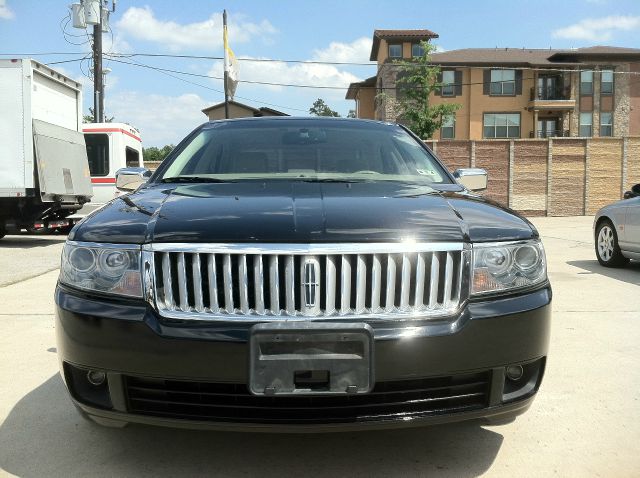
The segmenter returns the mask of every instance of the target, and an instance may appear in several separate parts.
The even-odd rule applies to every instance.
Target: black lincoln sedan
[[[200,126],[179,144],[153,174],[138,167],[118,171],[117,187],[127,192],[75,225],[63,249],[60,277],[55,291],[57,340],[61,372],[72,399],[81,414],[102,425],[121,426],[131,422],[179,427],[281,431],[326,431],[421,425],[475,419],[507,422],[530,407],[543,377],[549,341],[551,289],[547,276],[544,250],[536,229],[525,218],[473,192],[486,188],[487,178],[484,170],[464,169],[451,174],[426,146],[404,126],[373,121],[286,117],[213,121]]]

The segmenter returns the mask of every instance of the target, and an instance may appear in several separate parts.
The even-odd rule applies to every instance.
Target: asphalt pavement
[[[472,423],[403,430],[313,435],[281,435],[190,431],[141,426],[105,429],[81,419],[69,400],[58,372],[53,320],[53,296],[62,241],[59,236],[10,237],[0,240],[0,447],[0,473],[25,477],[56,476],[340,476],[495,476],[640,477],[640,262],[623,269],[605,269],[596,262],[593,248],[590,216],[565,218],[533,218],[544,240],[554,292],[552,337],[546,376],[539,394],[531,409],[510,425],[484,426]]]

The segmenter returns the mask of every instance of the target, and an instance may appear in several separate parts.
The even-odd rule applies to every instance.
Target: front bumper
[[[481,418],[508,419],[523,412],[529,407],[542,380],[549,341],[551,287],[514,296],[468,303],[456,320],[425,322],[409,326],[384,321],[372,324],[375,342],[374,366],[376,387],[371,394],[354,397],[253,397],[247,390],[249,367],[248,337],[250,324],[234,323],[172,323],[161,319],[144,302],[97,298],[59,286],[56,290],[56,331],[63,376],[75,403],[86,413],[98,418],[178,427],[283,431],[324,431],[420,425]],[[97,391],[80,383],[85,370],[106,371],[103,398],[94,399]],[[524,365],[525,377],[520,385],[505,378],[505,366]]]

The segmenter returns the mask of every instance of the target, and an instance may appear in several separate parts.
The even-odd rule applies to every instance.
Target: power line
[[[569,68],[538,66],[516,66],[504,65],[500,66],[490,65],[484,66],[480,65],[458,64],[439,64],[436,60],[432,65],[447,68],[453,68],[457,69],[466,68],[470,68],[484,70],[508,70],[558,72],[568,72],[597,71],[597,69],[591,68]],[[267,58],[248,58],[236,58],[240,61],[253,62],[265,62],[330,65],[359,66],[378,66],[377,62],[370,62],[366,63],[358,62],[338,62],[314,60],[298,60]],[[158,53],[147,53],[139,52],[125,53],[111,52],[110,57],[130,58],[138,56],[149,57],[195,59],[216,60],[223,60],[223,57],[216,56]],[[73,55],[84,54],[81,52],[35,52],[33,53],[0,53],[0,56],[36,56]],[[381,68],[390,67],[420,67],[420,64],[410,62],[400,63],[390,63],[382,63]],[[640,72],[622,71],[613,70],[614,74],[640,75]]]
[[[114,62],[126,64],[150,69],[187,83],[222,94],[224,94],[224,92],[220,90],[188,80],[184,78],[171,74],[171,70],[161,69],[153,66],[131,61],[132,62],[126,62],[121,60],[111,59]],[[244,97],[236,94],[236,98],[238,98],[258,103],[283,109],[308,113],[308,110],[301,109],[275,104],[252,98]],[[189,75],[189,73],[183,72],[177,72]],[[203,75],[191,74],[195,76],[205,76]],[[213,78],[217,80],[221,78]]]

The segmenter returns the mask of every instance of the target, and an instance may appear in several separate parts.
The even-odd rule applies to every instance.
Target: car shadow
[[[79,416],[68,398],[60,376],[56,374],[22,398],[14,407],[0,427],[0,469],[22,477],[106,475],[121,476],[162,475],[187,476],[216,474],[226,476],[307,476],[343,475],[356,476],[422,476],[434,473],[444,476],[479,476],[490,468],[503,442],[502,435],[473,423],[398,430],[324,434],[285,434],[208,432],[135,425],[120,429],[104,428],[89,422]]]
[[[0,248],[9,249],[14,248],[27,249],[39,247],[44,247],[55,244],[60,244],[65,241],[67,236],[62,234],[55,236],[32,236],[24,234],[22,235],[8,235],[0,239]]]
[[[567,264],[576,267],[580,268],[591,273],[595,273],[621,281],[636,285],[640,285],[640,261],[632,261],[624,267],[616,268],[610,268],[600,265],[597,260],[577,260],[575,261],[568,261]]]

